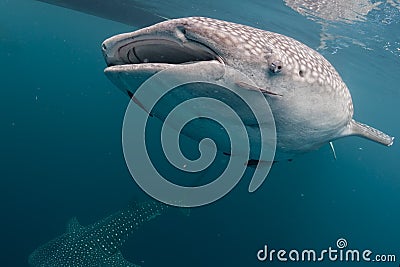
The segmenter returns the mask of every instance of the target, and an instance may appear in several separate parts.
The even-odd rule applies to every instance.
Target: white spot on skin
[[[244,53],[244,55],[249,57],[250,55],[251,57],[251,53],[247,50],[245,50]]]
[[[250,50],[252,50],[253,47],[249,44],[247,42],[245,45],[244,43],[244,48]]]

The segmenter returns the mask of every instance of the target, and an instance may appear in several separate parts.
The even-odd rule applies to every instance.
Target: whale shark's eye
[[[269,66],[269,70],[274,73],[279,73],[282,69],[282,62],[279,60],[272,62]]]

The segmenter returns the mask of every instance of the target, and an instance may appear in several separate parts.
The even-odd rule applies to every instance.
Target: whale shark
[[[65,233],[39,247],[35,251],[30,254],[28,261],[31,266],[52,267],[72,266],[77,267],[99,266],[128,267],[138,266],[124,259],[119,249],[135,230],[145,223],[161,215],[168,207],[167,205],[153,201],[134,204],[94,223],[85,227],[81,225],[75,217],[70,220],[67,224],[67,228]]]
[[[228,66],[252,78],[254,85],[249,84],[240,80],[236,81],[239,89],[262,92],[272,111],[275,121],[277,141],[276,148],[276,159],[291,159],[293,156],[317,149],[323,145],[339,138],[356,135],[390,147],[393,143],[394,138],[374,128],[353,119],[353,104],[349,90],[339,74],[330,62],[315,50],[296,40],[287,36],[243,25],[205,17],[187,17],[163,22],[132,32],[115,35],[103,42],[102,48],[107,67],[104,72],[115,85],[132,97],[141,83],[156,73],[174,66],[176,75],[185,75],[192,72],[205,73],[211,69],[220,69]],[[209,97],[215,97],[216,91],[203,86],[190,89],[186,93],[194,95],[203,94]],[[166,110],[156,111],[155,116],[163,120],[167,115]],[[244,124],[250,129],[254,123],[252,119],[243,119]],[[196,140],[200,139],[195,131],[185,133]],[[174,101],[179,102],[179,95],[174,95]],[[227,102],[235,100],[232,98],[224,97]],[[254,92],[254,103],[259,95]],[[201,127],[201,122],[197,125],[203,130],[209,127]],[[151,107],[142,106],[146,111]],[[140,104],[140,99],[134,100]],[[260,160],[255,157],[250,160]],[[190,111],[195,114],[196,110]]]

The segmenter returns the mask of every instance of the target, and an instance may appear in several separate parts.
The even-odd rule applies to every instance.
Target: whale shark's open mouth
[[[188,39],[184,36],[182,36],[183,40],[165,37],[156,38],[153,36],[140,36],[136,38],[126,38],[122,35],[119,35],[106,40],[102,45],[103,52],[107,66],[134,64],[161,63],[162,64],[186,64],[195,62],[216,60],[223,63],[222,58],[214,51],[206,45],[197,41]]]
[[[183,75],[188,72],[193,73],[206,69],[210,69],[211,64],[221,66],[225,65],[224,61],[220,55],[206,44],[188,36],[186,30],[178,27],[171,31],[149,33],[142,30],[134,32],[116,35],[104,41],[102,45],[102,50],[107,66],[104,71],[108,78],[124,92],[132,97],[138,87],[146,80],[156,73],[173,67],[178,67],[176,76]]]

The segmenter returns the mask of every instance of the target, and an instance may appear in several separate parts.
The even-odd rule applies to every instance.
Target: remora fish
[[[153,201],[135,204],[134,206],[118,212],[91,225],[84,227],[80,225],[76,218],[72,218],[68,223],[66,233],[52,240],[36,249],[29,257],[28,261],[31,266],[54,267],[72,266],[77,267],[102,266],[129,267],[138,266],[127,261],[123,257],[119,249],[132,233],[135,230],[144,223],[155,218],[163,213],[168,206],[161,203]]]
[[[342,137],[355,135],[363,137],[387,146],[392,146],[394,138],[367,125],[358,122],[353,119],[353,104],[349,90],[334,67],[320,54],[297,40],[283,35],[242,25],[204,17],[188,17],[159,23],[140,30],[111,37],[103,42],[102,47],[105,60],[108,66],[105,70],[106,75],[122,90],[132,96],[139,85],[153,74],[176,65],[176,72],[181,75],[191,72],[202,72],[208,69],[226,65],[239,71],[252,79],[256,85],[248,85],[238,80],[238,84],[244,90],[260,90],[268,102],[274,116],[276,126],[277,142],[276,153],[278,158],[290,158],[295,155],[317,149],[324,144]],[[155,116],[164,119],[167,114],[157,112]],[[212,97],[214,90],[202,89]],[[192,131],[189,135],[197,140],[196,132]],[[251,122],[245,121],[246,126],[251,127]],[[140,99],[134,99],[140,103]]]

